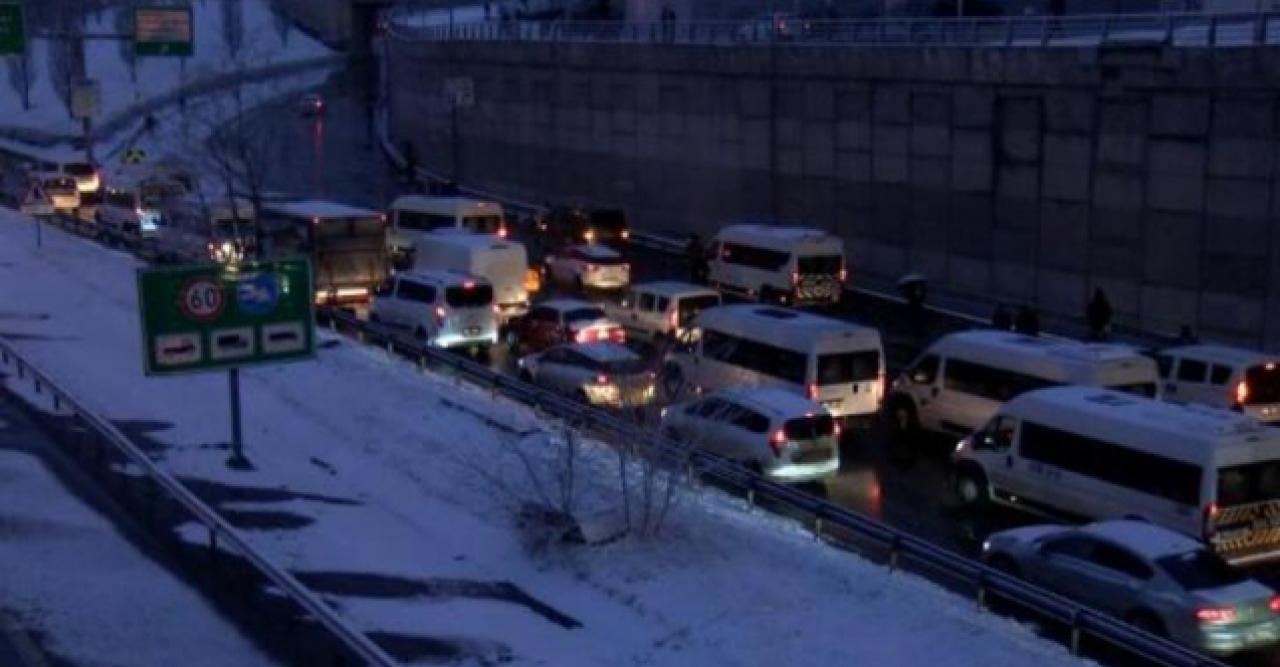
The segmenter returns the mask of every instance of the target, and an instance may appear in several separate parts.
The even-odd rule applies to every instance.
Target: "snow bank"
[[[243,371],[245,438],[255,471],[240,474],[226,470],[227,386],[221,374],[150,380],[143,377],[134,284],[135,259],[59,232],[46,232],[44,249],[35,250],[30,221],[6,211],[0,214],[0,304],[23,317],[0,321],[26,355],[103,413],[159,447],[162,464],[185,479],[250,533],[251,540],[337,604],[357,625],[367,630],[425,639],[437,658],[513,659],[521,664],[662,665],[874,664],[1021,665],[1080,665],[1063,650],[1013,623],[977,612],[974,604],[909,575],[895,574],[823,545],[787,522],[747,511],[731,498],[693,491],[683,497],[663,536],[531,557],[512,527],[502,501],[480,471],[518,480],[519,464],[507,456],[513,436],[489,422],[522,432],[555,430],[529,410],[449,379],[424,374],[383,352],[327,336],[316,361]],[[613,483],[612,453],[589,443],[581,471],[588,503],[605,503]],[[482,420],[450,407],[445,399],[488,417]]]

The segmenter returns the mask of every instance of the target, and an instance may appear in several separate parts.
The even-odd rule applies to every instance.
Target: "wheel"
[[[1167,637],[1167,631],[1163,622],[1158,616],[1147,610],[1143,609],[1132,612],[1126,617],[1126,621],[1135,627],[1158,637]]]
[[[504,342],[512,352],[518,352],[519,348],[519,338],[515,331],[508,329],[503,336]]]
[[[891,440],[902,442],[915,438],[919,429],[918,416],[914,404],[909,398],[899,395],[890,399],[885,412]]]
[[[989,502],[989,486],[986,476],[981,470],[971,466],[966,466],[957,471],[955,481],[955,492],[962,506],[972,509],[981,508]]]

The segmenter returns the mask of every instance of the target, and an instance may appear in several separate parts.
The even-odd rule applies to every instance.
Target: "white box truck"
[[[487,234],[478,234],[458,229],[441,229],[419,235],[414,242],[414,270],[456,270],[483,277],[493,285],[500,322],[504,323],[527,312],[531,294],[540,288],[540,277],[537,271],[529,269],[526,248],[521,243]]]

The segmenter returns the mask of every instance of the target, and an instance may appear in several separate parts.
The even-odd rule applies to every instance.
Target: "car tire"
[[[1140,609],[1126,615],[1125,620],[1131,625],[1158,637],[1167,637],[1167,630],[1163,621],[1155,614],[1148,610]]]
[[[508,329],[504,335],[504,342],[512,353],[518,353],[520,344],[519,338],[514,330]]]
[[[989,484],[985,474],[979,469],[971,465],[961,467],[956,473],[954,487],[956,496],[961,506],[970,509],[979,509],[985,506],[989,501]]]
[[[891,441],[902,443],[917,436],[919,429],[918,415],[913,402],[907,397],[899,395],[891,397],[886,406],[884,414],[889,432]]]

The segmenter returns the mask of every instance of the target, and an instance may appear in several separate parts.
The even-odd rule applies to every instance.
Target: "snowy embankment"
[[[249,666],[274,664],[182,581],[138,551],[99,512],[65,489],[35,453],[41,446],[30,437],[30,426],[7,406],[0,406],[0,573],[0,606],[13,615],[26,631],[39,636],[43,649],[74,665],[183,665],[187,667]]]
[[[223,0],[191,3],[194,28],[192,57],[132,57],[132,43],[127,40],[87,39],[85,58],[88,77],[99,82],[102,108],[96,121],[100,124],[111,121],[115,116],[146,100],[169,94],[182,86],[195,84],[222,74],[311,59],[330,54],[329,48],[302,32],[271,9],[269,0]],[[24,108],[22,95],[11,62],[0,103],[0,127],[34,130],[47,134],[75,136],[81,124],[72,118],[56,87],[62,78],[56,75],[63,62],[57,42],[43,39],[32,39],[27,60],[30,71],[30,109]],[[120,14],[131,10],[126,7],[91,15],[83,29],[90,34],[125,33],[129,28],[129,20]]]
[[[223,374],[151,380],[143,376],[134,283],[137,260],[54,230],[45,231],[43,249],[36,249],[30,220],[0,210],[0,304],[24,316],[4,322],[13,343],[85,401],[154,448],[160,461],[244,530],[253,543],[328,598],[358,626],[376,634],[420,639],[415,649],[421,655],[555,665],[728,665],[825,664],[1078,665],[1066,652],[1014,623],[978,612],[974,604],[908,574],[896,574],[825,546],[786,521],[761,515],[722,495],[685,488],[661,532],[647,539],[626,538],[604,546],[555,547],[533,553],[514,527],[509,507],[528,490],[517,447],[539,462],[560,430],[530,410],[445,378],[429,375],[378,350],[327,336],[316,360],[243,372],[246,451],[256,467],[249,473],[226,469],[227,387]],[[616,461],[607,449],[587,442],[577,470],[584,505],[606,508],[616,496]],[[485,420],[449,406],[463,403]]]

